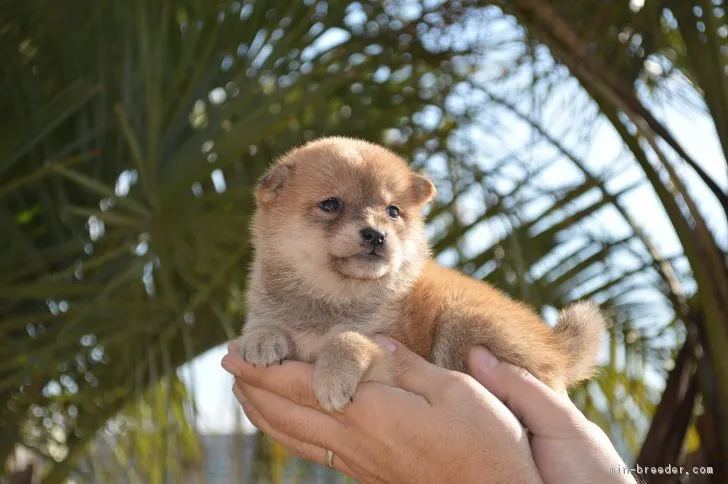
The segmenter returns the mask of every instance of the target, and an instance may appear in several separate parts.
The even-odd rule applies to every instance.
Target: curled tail
[[[590,301],[581,301],[572,304],[561,311],[554,331],[558,338],[562,347],[569,357],[569,365],[565,383],[569,387],[579,382],[590,378],[594,375],[596,361],[607,324],[605,318],[597,305]]]

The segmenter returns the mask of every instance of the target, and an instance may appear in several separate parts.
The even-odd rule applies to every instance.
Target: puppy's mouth
[[[382,253],[375,249],[371,249],[348,256],[342,257],[335,256],[331,258],[332,266],[336,272],[348,278],[366,280],[373,280],[382,277],[388,270],[389,261]]]
[[[353,255],[352,257],[362,260],[372,260],[383,259],[383,255],[376,248],[372,248],[368,251]]]
[[[377,252],[377,251],[373,249],[365,252],[361,252],[348,256],[341,257],[337,256],[331,258],[335,263],[354,262],[360,261],[363,262],[386,262],[386,258],[382,254]]]

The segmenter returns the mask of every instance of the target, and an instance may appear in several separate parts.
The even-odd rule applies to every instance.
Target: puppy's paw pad
[[[238,340],[238,350],[242,358],[246,361],[256,366],[269,366],[274,364],[278,364],[291,354],[291,342],[289,338],[286,334],[278,330],[272,329],[263,331],[257,330],[248,334],[244,334]]]
[[[353,401],[353,397],[357,389],[359,381],[358,375],[353,375],[340,371],[328,369],[321,369],[315,368],[313,378],[313,389],[314,395],[322,407],[329,412],[342,412],[346,405]]]

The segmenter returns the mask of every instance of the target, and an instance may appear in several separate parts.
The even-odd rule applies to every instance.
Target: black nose
[[[361,230],[360,232],[363,239],[365,243],[373,247],[378,247],[384,244],[385,234],[373,228],[369,227]]]

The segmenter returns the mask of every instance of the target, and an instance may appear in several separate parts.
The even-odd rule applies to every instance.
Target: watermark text
[[[631,467],[621,466],[609,468],[609,474],[653,475],[713,475],[713,468],[709,466],[705,467],[662,466],[644,466],[634,465]]]

